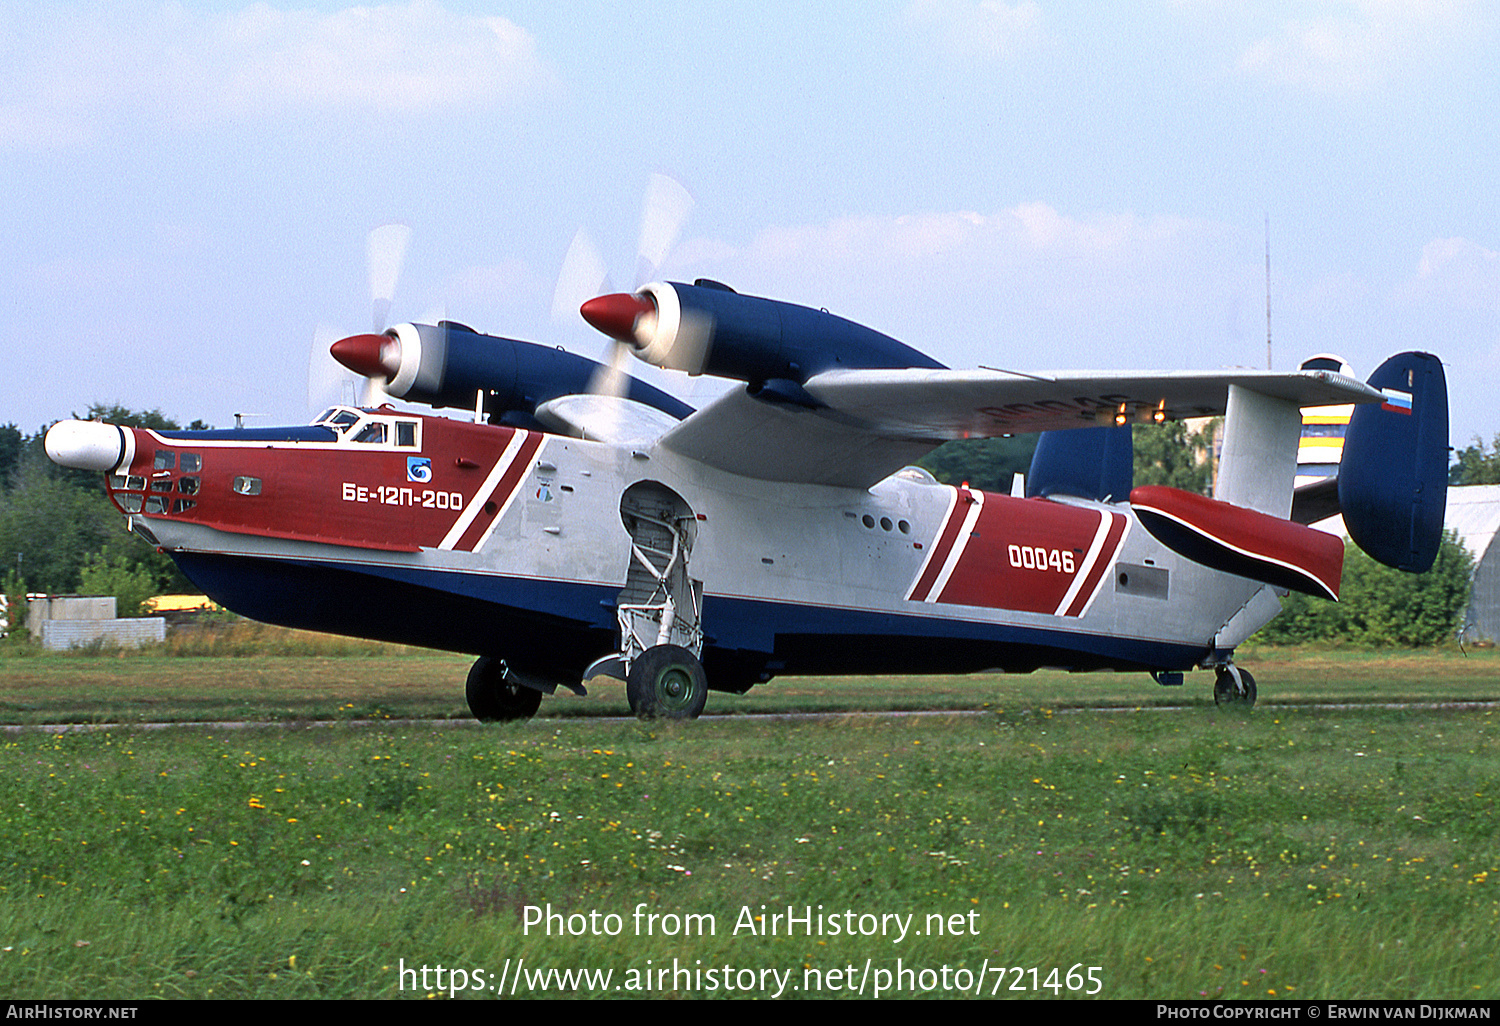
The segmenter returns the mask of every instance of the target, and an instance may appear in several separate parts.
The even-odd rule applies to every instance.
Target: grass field
[[[1131,676],[960,678],[931,681],[780,681],[742,698],[712,695],[711,708],[878,707],[929,695],[982,714],[766,721],[729,716],[664,726],[560,714],[510,726],[295,722],[331,705],[338,716],[461,715],[462,660],[439,655],[46,658],[0,659],[8,718],[86,716],[91,690],[105,708],[189,716],[227,701],[253,719],[293,720],[271,729],[172,728],[10,733],[0,743],[0,993],[27,998],[496,996],[680,994],[686,996],[928,995],[1162,997],[1500,998],[1500,761],[1495,710],[1313,709],[1311,699],[1495,698],[1493,654],[1390,656],[1264,652],[1245,657],[1272,703],[1238,716],[1216,711],[1202,681],[1169,691]],[[1190,702],[1188,710],[1064,711],[1120,695]],[[622,695],[544,703],[553,710],[624,708]]]
[[[229,720],[273,721],[430,718],[469,718],[462,687],[472,658],[243,623],[170,641],[167,647],[136,652],[104,651],[42,655],[33,649],[0,645],[0,724],[190,722]],[[1070,674],[1044,670],[1035,674],[864,678],[779,678],[742,696],[711,693],[707,714],[939,709],[961,710],[1052,707],[1212,705],[1212,675],[1205,671],[1188,674],[1184,687],[1159,687],[1146,674]],[[1405,653],[1243,646],[1238,661],[1256,675],[1262,704],[1357,703],[1392,701],[1500,701],[1500,654],[1493,648]],[[584,699],[563,691],[543,701],[542,717],[630,715],[621,684],[604,680]]]

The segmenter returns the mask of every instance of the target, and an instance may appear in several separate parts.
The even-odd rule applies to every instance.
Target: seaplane
[[[305,426],[166,432],[65,419],[48,430],[45,450],[58,464],[103,472],[108,496],[134,533],[170,556],[215,602],[262,622],[473,654],[466,702],[481,722],[530,718],[546,695],[619,681],[638,717],[691,720],[703,712],[709,692],[739,694],[779,676],[1068,671],[1138,672],[1171,686],[1195,669],[1210,671],[1218,704],[1252,706],[1257,682],[1233,661],[1236,648],[1276,615],[1290,590],[1337,600],[1345,543],[1307,524],[1339,511],[1353,541],[1383,563],[1416,573],[1432,565],[1442,533],[1448,441],[1446,383],[1439,358],[1415,351],[1392,356],[1365,383],[1323,366],[1304,370],[1120,371],[953,369],[891,337],[833,313],[699,279],[597,295],[581,304],[581,318],[645,364],[727,381],[728,390],[696,408],[616,366],[545,345],[481,333],[457,322],[410,323],[341,338],[330,349],[337,361],[401,403],[335,404]],[[1222,415],[1222,449],[1213,497],[1132,482],[1132,425]],[[939,482],[913,462],[946,440],[1039,432],[1031,469],[1006,494]],[[1294,488],[1303,408],[1352,404],[1338,473],[1302,494]]]

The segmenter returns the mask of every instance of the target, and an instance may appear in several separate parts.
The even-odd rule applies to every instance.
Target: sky
[[[676,178],[695,199],[689,221],[656,277],[721,280],[742,291],[825,308],[895,336],[951,366],[1017,369],[1206,369],[1267,365],[1267,240],[1273,364],[1283,370],[1318,352],[1342,355],[1362,378],[1397,350],[1435,351],[1447,364],[1454,444],[1500,433],[1488,396],[1500,370],[1500,6],[1481,0],[870,0],[803,3],[416,0],[389,4],[7,1],[0,10],[0,420],[28,432],[102,402],[228,427],[239,412],[261,425],[305,422],[326,397],[308,394],[312,346],[373,326],[365,238],[378,224],[408,224],[412,234],[391,310],[393,320],[455,319],[489,332],[602,355],[605,341],[575,316],[554,318],[552,301],[567,248],[580,228],[594,240],[617,288],[633,285],[642,201],[653,173]],[[679,379],[689,399],[713,389]]]

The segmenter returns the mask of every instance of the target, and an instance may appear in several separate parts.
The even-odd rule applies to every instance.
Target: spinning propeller
[[[639,300],[627,311],[624,303],[637,297],[625,294],[605,295],[612,287],[606,265],[585,229],[578,230],[565,257],[554,294],[553,319],[560,323],[571,323],[574,310],[580,311],[586,321],[598,329],[599,303],[605,300],[610,324],[634,326],[635,317],[656,309],[648,300]],[[634,289],[650,282],[677,241],[695,203],[685,186],[664,174],[652,174],[643,204],[637,248]],[[611,340],[602,359],[603,367],[589,387],[592,393],[612,397],[623,395],[626,357],[635,344],[631,332],[604,330]]]
[[[407,225],[394,223],[379,226],[371,231],[367,239],[367,263],[372,313],[372,333],[336,338],[336,330],[320,324],[315,331],[308,378],[308,405],[315,412],[345,400],[345,389],[349,388],[356,405],[371,406],[377,402],[383,387],[400,367],[400,345],[396,339],[386,334],[392,301],[411,236],[411,230]]]

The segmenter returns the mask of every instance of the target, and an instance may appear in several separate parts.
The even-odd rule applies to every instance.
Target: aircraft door
[[[703,582],[690,577],[688,567],[697,527],[696,514],[680,495],[659,482],[643,481],[629,487],[621,498],[621,517],[632,543],[626,582],[617,599],[617,613],[621,631],[620,655],[628,666],[647,649],[660,645],[678,645],[701,659],[703,643],[701,620]]]

